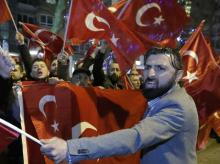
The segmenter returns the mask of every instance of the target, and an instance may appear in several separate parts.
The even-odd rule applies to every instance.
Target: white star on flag
[[[58,37],[55,35],[51,35],[50,37],[52,40],[53,41]]]
[[[154,17],[154,23],[152,24],[156,24],[160,25],[162,21],[166,20],[161,16],[163,15],[158,16],[160,17]]]
[[[191,73],[187,71],[187,75],[184,77],[182,78],[190,81],[188,82],[191,83],[193,81],[198,79],[198,77],[196,75],[197,72]]]
[[[117,47],[117,42],[119,39],[120,38],[116,38],[115,35],[116,34],[113,34],[111,40],[113,44]]]
[[[54,120],[54,123],[50,126],[54,129],[54,133],[55,132],[59,131],[59,127],[58,129],[59,123]]]

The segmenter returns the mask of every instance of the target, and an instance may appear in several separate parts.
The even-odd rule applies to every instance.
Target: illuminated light
[[[37,58],[41,58],[40,59],[44,58],[44,53],[40,52],[37,54]]]
[[[177,40],[178,42],[181,41],[181,37],[177,37]]]
[[[141,61],[136,61],[135,64],[139,66],[140,64],[141,66]]]
[[[35,49],[30,49],[29,52],[31,56],[36,56],[37,55],[39,51]]]

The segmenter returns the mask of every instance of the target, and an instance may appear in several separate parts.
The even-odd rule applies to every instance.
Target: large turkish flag
[[[90,87],[88,88],[78,87],[66,82],[56,85],[52,85],[37,83],[28,84],[24,82],[23,85],[23,93],[25,113],[25,119],[26,131],[31,134],[40,139],[56,136],[60,137],[66,140],[72,138],[76,138],[86,136],[95,136],[100,135],[124,128],[128,128],[132,126],[140,120],[146,108],[146,101],[141,92],[137,91],[121,90],[120,91],[95,88]],[[132,163],[136,164],[140,162],[140,154],[137,153],[133,155],[99,159],[99,163],[106,164],[123,164]],[[41,155],[39,150],[39,146],[32,142],[28,142],[29,160],[29,164],[42,163],[40,164],[48,163],[46,164],[52,163],[51,161]],[[91,164],[98,162],[95,160],[89,160],[81,163]]]

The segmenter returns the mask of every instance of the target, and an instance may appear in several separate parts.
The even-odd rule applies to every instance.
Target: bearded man
[[[140,150],[142,151],[141,164],[197,164],[196,153],[196,142],[198,130],[198,117],[196,107],[194,101],[187,93],[185,89],[180,87],[178,83],[182,76],[182,67],[183,69],[181,58],[178,52],[172,49],[166,48],[152,48],[145,56],[144,82],[142,86],[143,95],[148,99],[148,106],[142,120],[132,127],[128,129],[119,130],[108,134],[102,135],[96,137],[65,140],[57,138],[42,140],[43,145],[41,149],[42,154],[53,160],[57,163],[64,160],[68,160],[74,163],[83,160],[93,159],[119,155],[125,155],[134,153]]]

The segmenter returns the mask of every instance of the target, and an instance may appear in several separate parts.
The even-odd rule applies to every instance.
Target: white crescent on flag
[[[198,56],[194,51],[190,50],[185,52],[184,51],[183,57],[186,56],[191,56],[195,61],[198,66],[199,61]]]
[[[41,28],[43,29],[39,29],[35,31],[36,36],[40,37],[39,36],[39,34],[43,32],[47,32],[48,33],[49,32],[50,34],[50,31],[46,29]],[[57,38],[56,37],[55,35],[51,35],[50,39],[51,38],[52,39],[48,42],[47,43],[43,42],[45,47],[47,45],[48,45]]]
[[[196,80],[198,80],[198,77],[196,76],[197,74],[197,72],[191,72],[187,70],[187,72],[186,76],[183,77],[183,79],[188,80],[189,83],[191,83]],[[183,58],[185,56],[189,56],[193,58],[195,61],[197,66],[199,62],[198,56],[194,51],[190,50],[188,51],[187,51],[183,53]]]
[[[56,105],[56,99],[54,95],[46,95],[42,97],[39,102],[39,109],[44,116],[46,118],[47,118],[46,115],[45,110],[44,112],[44,107],[46,103],[50,102],[54,102]]]
[[[140,27],[145,27],[150,25],[151,24],[146,24],[142,23],[141,19],[144,13],[148,11],[148,10],[152,8],[156,8],[160,13],[161,11],[161,10],[160,6],[156,3],[150,3],[148,4],[147,4],[141,7],[138,11],[136,15],[136,21],[137,25],[142,26]],[[155,17],[154,19],[156,19]]]
[[[77,124],[73,127],[72,128],[72,138],[74,139],[79,138],[82,133],[87,129],[94,129],[92,130],[97,131],[96,127],[95,127],[89,123],[87,122],[81,122]]]
[[[101,31],[105,31],[104,29],[100,29],[96,27],[95,28],[94,21],[95,17],[99,22],[101,22],[105,24],[110,28],[110,26],[108,22],[103,18],[95,15],[94,12],[92,12],[88,14],[85,19],[85,24],[88,29],[95,32]]]

